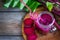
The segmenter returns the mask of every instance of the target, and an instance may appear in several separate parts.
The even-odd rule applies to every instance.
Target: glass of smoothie
[[[55,20],[52,14],[46,11],[44,11],[40,13],[37,19],[36,21],[35,19],[35,27],[38,28],[38,29],[43,31],[44,32],[49,32],[49,30],[50,30],[52,25],[54,24]]]

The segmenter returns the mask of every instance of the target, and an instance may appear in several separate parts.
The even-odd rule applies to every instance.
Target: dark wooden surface
[[[0,40],[24,40],[22,36],[0,36]]]
[[[3,8],[3,1],[5,0],[0,0],[0,40],[24,40],[22,36],[21,29],[21,25],[22,19],[23,19],[25,14],[27,14],[23,11],[19,11],[21,10],[17,8],[7,8],[9,9]]]
[[[21,24],[24,17],[26,13],[27,12],[17,11],[0,11],[0,40],[24,40],[22,36],[21,28]],[[1,35],[2,35],[2,36],[1,37]]]
[[[13,11],[9,12],[3,12],[5,11],[1,12],[0,13],[0,35],[21,35],[21,23],[25,14],[25,12],[11,12]]]
[[[19,12],[15,11],[0,11],[0,40],[23,40],[21,29],[21,24],[24,17],[26,13],[25,12],[17,11]],[[1,37],[1,35],[2,35],[2,36]]]

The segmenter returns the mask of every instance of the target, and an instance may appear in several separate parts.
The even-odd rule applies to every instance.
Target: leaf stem
[[[24,0],[20,0],[20,2],[21,2],[25,5],[26,9],[27,7],[30,12],[31,14],[32,10],[22,1]]]

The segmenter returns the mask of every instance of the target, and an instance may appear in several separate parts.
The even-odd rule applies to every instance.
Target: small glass
[[[52,28],[50,27],[54,24],[55,20],[52,14],[46,11],[44,11],[40,13],[37,19],[36,21],[35,19],[35,21],[38,26],[39,30],[42,30],[43,32],[47,32]],[[43,20],[49,18],[48,19],[50,18],[48,17],[50,17],[52,21],[49,23],[49,21],[46,21],[46,24],[42,24],[45,22],[43,21],[43,23],[39,22],[40,21],[43,19]],[[45,15],[46,17],[43,18],[45,19],[41,18],[42,16],[42,15]],[[48,16],[46,16],[46,15],[47,15]]]

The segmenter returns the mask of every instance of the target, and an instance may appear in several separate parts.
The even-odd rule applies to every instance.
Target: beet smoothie
[[[37,21],[35,21],[35,27],[44,32],[48,32],[51,28],[51,27],[54,23],[55,20],[52,14],[46,11],[45,11],[41,13],[40,13],[37,19]]]
[[[44,25],[48,25],[52,23],[52,17],[48,14],[44,14],[40,16],[42,17],[39,19],[39,22]]]

